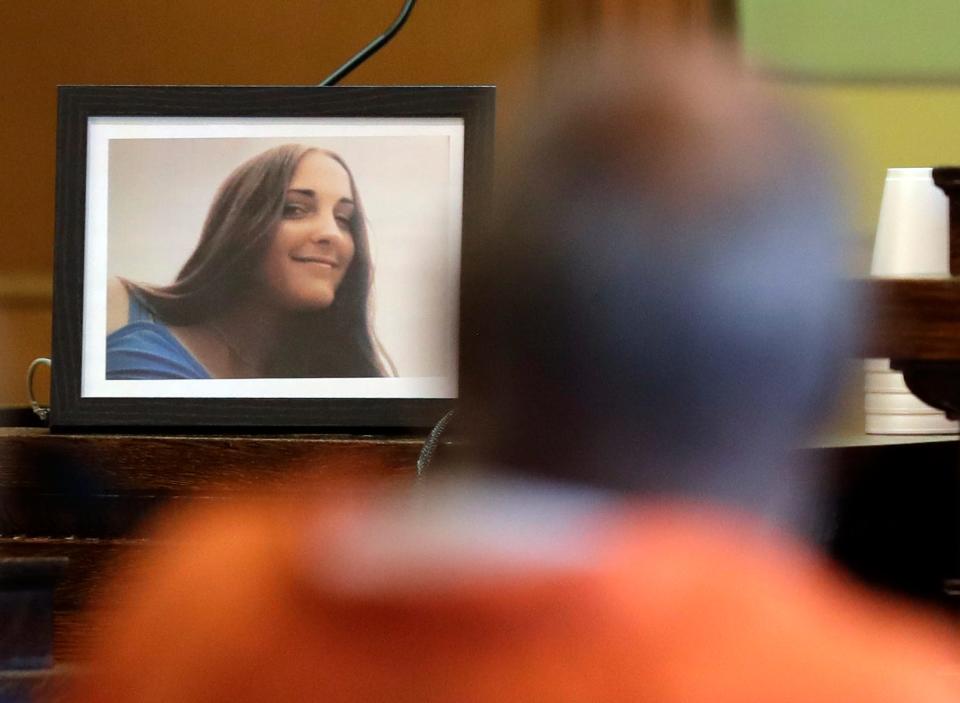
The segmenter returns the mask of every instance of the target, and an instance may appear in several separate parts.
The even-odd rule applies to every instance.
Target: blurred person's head
[[[463,338],[463,427],[483,461],[518,473],[657,495],[682,494],[755,507],[771,498],[787,450],[799,445],[828,404],[830,387],[846,349],[852,315],[840,281],[842,227],[835,184],[820,141],[792,115],[772,103],[724,51],[707,45],[674,46],[637,41],[608,47],[558,64],[541,101],[530,111],[530,132],[511,149],[499,183],[496,217],[465,263]]]

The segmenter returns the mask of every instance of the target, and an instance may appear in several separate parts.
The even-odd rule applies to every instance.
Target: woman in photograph
[[[384,377],[384,355],[371,328],[368,303],[372,272],[364,212],[352,174],[342,158],[331,152],[291,143],[268,150],[239,166],[222,184],[208,212],[198,245],[170,286],[136,284],[121,277],[111,282],[108,293],[106,371],[107,379],[169,379],[327,377]]]

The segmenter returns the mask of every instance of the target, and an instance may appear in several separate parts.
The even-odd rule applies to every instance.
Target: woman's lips
[[[334,258],[325,256],[301,255],[292,255],[291,257],[295,262],[302,263],[319,265],[334,268],[338,266],[338,262]]]

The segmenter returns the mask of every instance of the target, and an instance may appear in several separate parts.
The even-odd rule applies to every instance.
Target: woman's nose
[[[319,242],[330,241],[343,235],[333,211],[320,211],[315,219],[314,224],[310,232],[310,237],[312,241]]]

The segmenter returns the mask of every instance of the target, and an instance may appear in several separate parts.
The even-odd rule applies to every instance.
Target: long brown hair
[[[355,248],[353,259],[329,308],[296,313],[280,333],[264,372],[266,377],[376,377],[385,375],[379,346],[370,328],[369,293],[372,282],[372,269],[364,210],[351,170],[338,154],[298,144],[287,144],[267,150],[237,167],[221,185],[209,209],[198,245],[180,271],[173,285],[152,286],[123,281],[130,293],[140,299],[162,322],[178,325],[202,323],[240,301],[256,284],[262,260],[281,220],[286,192],[297,165],[308,152],[317,151],[337,161],[347,171],[355,207],[349,223]]]

